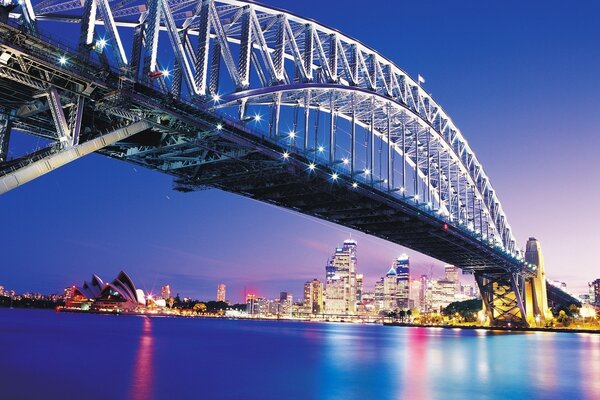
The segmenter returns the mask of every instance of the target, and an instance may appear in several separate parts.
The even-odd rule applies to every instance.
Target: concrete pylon
[[[543,256],[540,243],[537,239],[530,237],[526,245],[525,262],[533,266],[538,275],[525,281],[525,308],[529,322],[538,324],[553,318],[552,314],[548,307],[546,283],[546,277]]]

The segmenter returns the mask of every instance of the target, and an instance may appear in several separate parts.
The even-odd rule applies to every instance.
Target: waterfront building
[[[592,290],[594,304],[598,307],[600,307],[600,278],[595,280],[591,283]]]
[[[421,297],[422,295],[422,283],[421,279],[413,279],[410,281],[409,304],[409,308],[411,309],[415,308],[420,310],[422,307]]]
[[[397,258],[394,263],[394,267],[396,272],[396,279],[397,283],[396,292],[396,307],[400,309],[408,309],[410,305],[409,303],[410,297],[410,264],[409,257],[405,254],[403,254]]]
[[[283,316],[287,317],[291,317],[292,313],[293,298],[292,293],[286,292],[280,292],[279,305],[279,309],[277,314]]]
[[[224,283],[220,283],[217,288],[217,296],[216,298],[217,302],[225,302],[226,300],[226,286]]]
[[[161,289],[161,295],[162,299],[167,300],[171,297],[171,292],[170,285],[164,285]]]
[[[304,286],[304,306],[306,310],[312,314],[319,314],[323,312],[323,283],[319,280],[315,278],[311,281],[306,282]]]
[[[381,309],[385,311],[391,311],[396,308],[397,290],[397,276],[396,269],[392,266],[383,278],[383,300],[382,304]]]
[[[374,303],[376,309],[379,310],[383,310],[384,298],[384,279],[382,276],[375,284],[374,288],[373,297],[373,305]]]
[[[132,311],[141,306],[145,306],[145,297],[142,291],[137,289],[129,276],[122,270],[117,277],[111,282],[105,284],[92,306],[92,310],[121,311]],[[94,286],[93,287],[89,290],[93,290]]]
[[[338,247],[326,266],[325,314],[335,314],[354,315],[356,312],[357,294],[357,285],[356,274],[357,264],[356,249],[357,245],[355,240],[349,239],[343,242],[342,247]]]
[[[360,304],[362,300],[363,286],[363,282],[364,278],[363,274],[356,274],[356,287],[357,285],[356,294],[356,302]]]

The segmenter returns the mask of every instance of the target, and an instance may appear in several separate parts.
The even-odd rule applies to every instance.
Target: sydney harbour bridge
[[[172,175],[175,191],[194,191],[216,188],[274,204],[370,234],[415,250],[473,273],[480,289],[489,321],[494,325],[523,326],[547,317],[543,264],[534,251],[527,258],[519,248],[497,194],[475,154],[454,122],[421,86],[385,56],[334,29],[286,11],[248,1],[221,0],[1,0],[0,17],[0,195],[70,162],[93,152]],[[11,155],[11,135],[35,135],[48,145],[29,154]]]

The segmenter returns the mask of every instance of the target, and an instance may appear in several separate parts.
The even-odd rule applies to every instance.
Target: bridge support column
[[[529,326],[526,316],[526,312],[523,300],[523,293],[524,283],[522,277],[514,273],[503,271],[487,272],[484,271],[475,273],[475,278],[479,288],[482,297],[484,309],[491,326],[508,327],[525,327]]]
[[[545,321],[553,318],[552,314],[548,306],[546,282],[544,260],[540,243],[534,238],[530,238],[527,243],[526,247],[525,260],[529,265],[537,274],[533,277],[527,279],[525,283],[525,304],[530,323],[543,324]]]

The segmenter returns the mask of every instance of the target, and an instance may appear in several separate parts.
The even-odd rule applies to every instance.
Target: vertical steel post
[[[303,139],[304,145],[304,151],[307,151],[308,147],[309,124],[310,102],[309,97],[310,99],[310,90],[306,90],[304,101],[304,135]]]
[[[371,105],[370,131],[369,140],[369,145],[370,155],[369,160],[370,182],[372,186],[374,179],[374,156],[375,128],[375,124],[374,117],[375,119],[374,110],[374,101],[372,98]]]
[[[419,170],[419,151],[418,132],[419,130],[417,125],[414,135],[415,154],[415,158],[414,181],[414,199],[418,204],[419,196],[418,172]]]
[[[329,140],[329,161],[332,165],[335,161],[335,116],[334,109],[333,90],[330,94],[330,102],[329,106],[330,110]]]
[[[428,129],[426,133],[427,143],[427,203],[431,203],[431,159],[430,155],[431,145],[431,136],[429,131]]]
[[[406,127],[405,123],[402,123],[402,193],[404,198],[406,195],[406,164],[407,160],[406,147]]]
[[[356,119],[355,100],[355,96],[353,93],[352,98],[352,114],[351,119],[352,117],[351,124],[351,176],[354,177],[356,165]]]
[[[387,190],[389,191],[391,190],[392,168],[392,164],[391,159],[392,155],[391,128],[391,107],[388,102],[387,113]]]

